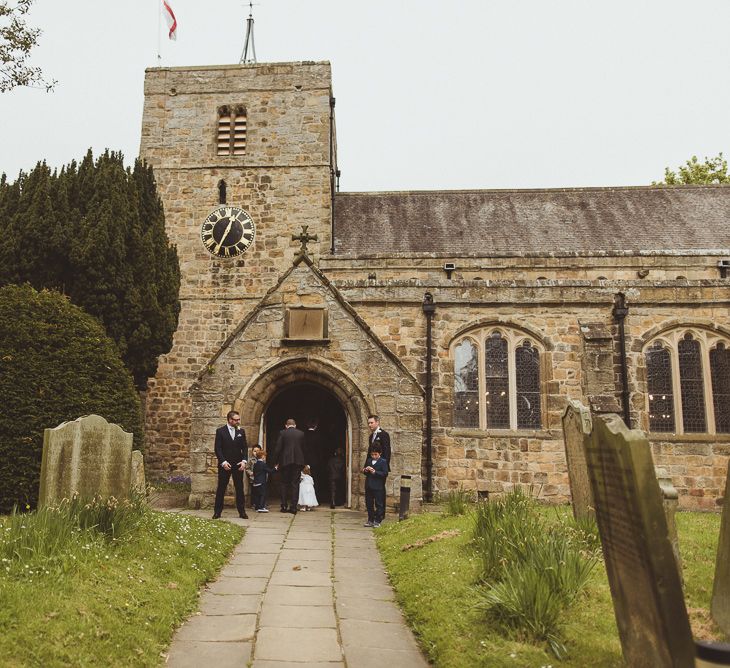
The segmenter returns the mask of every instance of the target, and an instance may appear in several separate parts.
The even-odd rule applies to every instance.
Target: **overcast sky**
[[[332,63],[342,191],[640,185],[662,178],[664,166],[676,166],[690,157],[729,152],[730,68],[730,0],[411,0],[259,0],[254,9],[258,61],[328,60]],[[44,30],[31,62],[59,81],[53,94],[24,88],[0,95],[0,170],[13,178],[42,158],[54,167],[83,156],[87,148],[121,150],[129,160],[138,153],[142,110],[144,68],[156,65],[159,0],[36,0],[29,21]],[[170,0],[180,25],[177,42],[161,41],[163,66],[237,63],[242,50],[248,5],[240,0]]]

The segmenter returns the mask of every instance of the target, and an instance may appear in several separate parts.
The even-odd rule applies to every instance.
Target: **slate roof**
[[[446,256],[472,256],[616,253],[651,253],[706,252],[730,255],[730,186],[698,186],[658,187],[639,187],[530,190],[430,191],[356,193],[338,193],[335,197],[335,255],[361,256],[401,253],[425,253]]]

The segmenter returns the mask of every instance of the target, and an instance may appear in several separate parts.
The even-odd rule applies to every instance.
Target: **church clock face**
[[[210,213],[203,223],[201,229],[201,238],[204,246],[214,257],[225,258],[232,258],[242,254],[250,247],[254,240],[255,234],[255,225],[249,213],[242,209],[228,206],[223,206]]]

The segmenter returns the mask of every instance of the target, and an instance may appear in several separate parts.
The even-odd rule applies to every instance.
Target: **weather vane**
[[[257,63],[257,61],[254,40],[254,19],[252,14],[254,3],[250,1],[249,3],[249,15],[247,20],[246,35],[243,50],[239,62],[241,64]]]

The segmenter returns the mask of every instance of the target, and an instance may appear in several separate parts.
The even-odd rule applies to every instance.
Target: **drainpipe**
[[[626,342],[624,322],[629,311],[624,294],[620,292],[614,296],[614,306],[612,312],[614,319],[618,325],[619,337],[619,346],[621,377],[621,389],[623,416],[624,421],[627,427],[631,430],[630,404],[629,406],[630,395],[628,383],[628,375],[626,351]]]
[[[425,441],[426,459],[425,463],[426,473],[426,479],[424,495],[426,503],[431,503],[433,499],[432,478],[432,470],[433,466],[432,457],[432,396],[433,392],[432,383],[432,319],[436,308],[433,299],[433,295],[429,292],[425,292],[422,309],[426,317],[427,322],[426,337],[426,384],[425,388],[426,428]]]
[[[331,244],[330,253],[334,255],[335,249],[335,231],[334,227],[335,213],[335,168],[333,164],[334,156],[334,120],[335,98],[330,95],[330,113],[329,124],[330,128],[329,137],[329,158],[330,176],[331,198]],[[338,183],[339,181],[339,170],[337,170]]]

